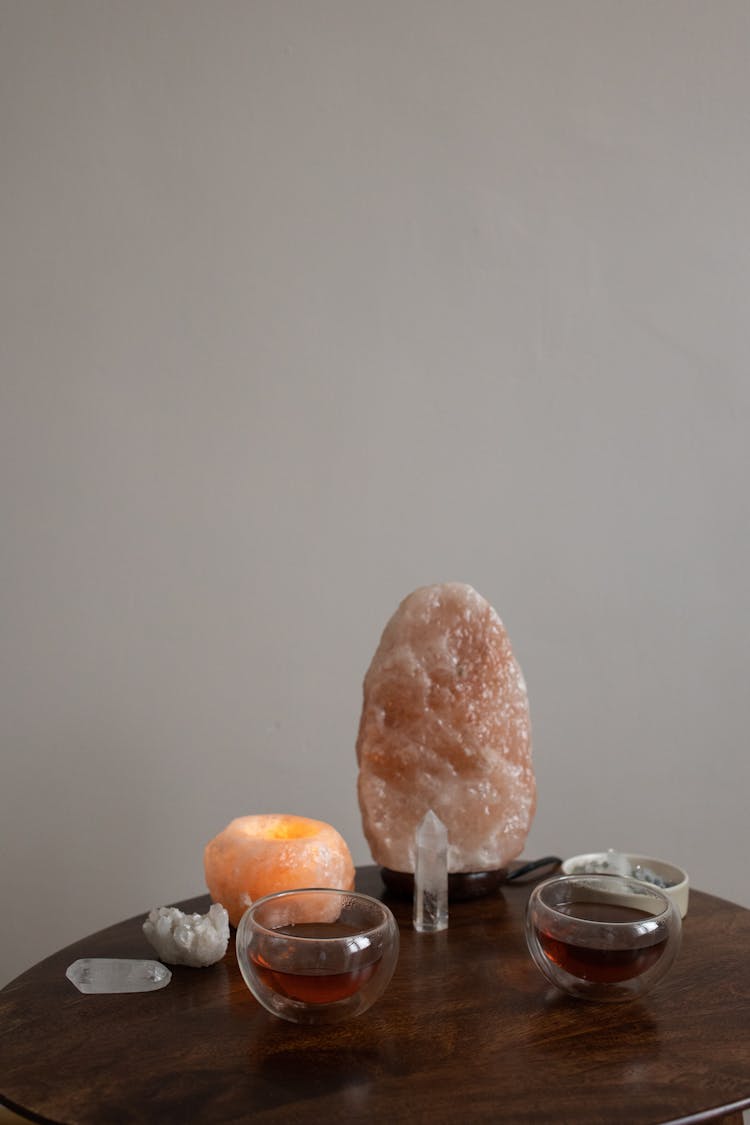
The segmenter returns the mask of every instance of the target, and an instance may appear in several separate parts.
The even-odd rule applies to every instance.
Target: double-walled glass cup
[[[646,992],[662,979],[674,962],[681,944],[681,921],[679,912],[670,898],[657,888],[634,879],[612,875],[581,875],[551,878],[532,890],[527,907],[525,927],[527,944],[535,963],[550,982],[571,995],[594,1000],[617,1001],[629,1000]]]
[[[399,951],[399,930],[391,911],[380,901],[362,894],[341,890],[314,888],[286,891],[257,900],[244,914],[237,929],[236,952],[243,978],[256,999],[272,1014],[296,1023],[313,1024],[334,1023],[354,1017],[367,1010],[383,993],[393,974]]]

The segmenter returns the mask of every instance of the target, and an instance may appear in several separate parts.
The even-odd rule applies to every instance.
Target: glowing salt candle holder
[[[206,883],[212,898],[226,907],[232,924],[235,928],[251,903],[270,894],[307,887],[352,890],[354,886],[354,867],[348,847],[339,833],[330,825],[310,818],[281,814],[244,816],[237,818],[205,846],[204,865]]]

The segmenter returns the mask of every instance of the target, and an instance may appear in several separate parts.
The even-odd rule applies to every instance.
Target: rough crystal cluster
[[[226,954],[229,938],[229,923],[227,910],[220,904],[214,903],[206,915],[184,913],[173,907],[160,907],[151,911],[143,925],[143,932],[162,960],[170,964],[204,967],[216,963]]]
[[[375,861],[393,871],[414,872],[414,832],[430,808],[446,827],[448,836],[448,868],[451,873],[500,869],[522,852],[536,807],[536,787],[531,758],[529,707],[525,682],[501,620],[491,605],[469,585],[450,583],[419,588],[407,597],[387,624],[364,681],[364,700],[357,742],[359,768],[358,792],[364,831]]]

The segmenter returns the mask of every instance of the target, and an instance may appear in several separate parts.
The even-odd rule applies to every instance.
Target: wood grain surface
[[[154,954],[140,931],[144,915],[120,923],[52,955],[1,991],[0,1092],[5,1105],[35,1120],[98,1125],[132,1122],[353,1122],[543,1122],[608,1125],[715,1120],[750,1106],[750,911],[705,894],[692,891],[681,952],[669,975],[646,997],[626,1005],[597,1005],[564,997],[545,982],[526,952],[522,920],[530,885],[509,884],[487,898],[452,905],[449,930],[436,935],[419,935],[412,930],[410,904],[388,897],[376,867],[358,870],[357,888],[389,902],[401,926],[401,953],[394,977],[384,996],[368,1012],[346,1024],[320,1028],[301,1027],[274,1018],[258,1005],[240,978],[232,943],[224,961],[208,969],[175,968],[170,986],[154,993],[106,996],[80,995],[64,976],[67,965],[81,956],[148,957]],[[181,904],[183,909],[206,911],[209,898],[202,896]]]

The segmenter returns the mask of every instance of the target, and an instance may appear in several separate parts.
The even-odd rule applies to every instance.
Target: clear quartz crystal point
[[[621,876],[631,876],[632,872],[631,865],[625,854],[619,852],[614,849],[608,849],[604,866],[605,870]]]
[[[171,980],[171,971],[159,962],[150,960],[93,958],[82,958],[73,963],[66,969],[66,976],[82,993],[128,993],[152,991],[165,987]]]
[[[419,932],[427,933],[439,931],[448,928],[448,908],[447,829],[431,809],[418,825],[415,836],[415,865],[413,919],[414,928]]]

